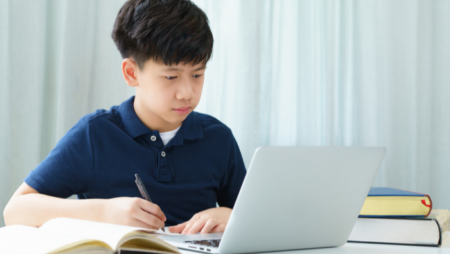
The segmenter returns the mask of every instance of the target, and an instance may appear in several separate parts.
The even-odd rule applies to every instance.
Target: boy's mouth
[[[189,112],[191,108],[190,106],[184,106],[186,107],[181,107],[173,109],[175,112],[181,115],[189,113]]]

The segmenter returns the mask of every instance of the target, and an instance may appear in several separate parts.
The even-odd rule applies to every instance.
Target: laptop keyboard
[[[184,241],[185,243],[189,243],[199,245],[211,247],[218,247],[221,239],[212,239],[208,240],[198,240],[188,241]]]

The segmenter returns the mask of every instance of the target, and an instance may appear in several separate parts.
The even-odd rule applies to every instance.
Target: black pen
[[[147,191],[142,181],[138,175],[139,174],[135,174],[136,179],[135,182],[140,192],[144,199],[148,201],[153,203],[149,196]],[[165,229],[163,228],[160,229],[164,232],[165,232]]]

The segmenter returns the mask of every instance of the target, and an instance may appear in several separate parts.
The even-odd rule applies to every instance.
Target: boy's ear
[[[130,58],[125,58],[122,62],[122,70],[125,81],[129,87],[136,87],[138,86],[137,75],[138,70],[138,66],[135,61]]]

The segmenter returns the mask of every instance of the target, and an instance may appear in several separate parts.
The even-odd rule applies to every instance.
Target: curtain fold
[[[212,58],[207,67],[203,95],[197,110],[213,115],[231,128],[238,142],[247,167],[256,148],[263,145],[334,146],[386,146],[388,151],[373,186],[386,186],[431,194],[434,207],[450,209],[450,186],[447,182],[450,178],[450,71],[450,1],[390,0],[357,1],[353,0],[250,0],[246,1],[234,0],[221,1],[193,0],[208,16],[215,41]],[[22,182],[25,176],[42,161],[60,138],[84,115],[100,108],[107,109],[122,102],[134,94],[134,90],[126,86],[121,73],[121,58],[110,36],[115,18],[125,0],[22,0],[8,1],[0,1],[0,206],[4,207],[12,194]]]
[[[242,1],[212,2],[195,1],[209,15],[216,41],[214,55],[206,76],[205,89],[199,110],[212,114],[230,126],[238,140],[248,166],[255,148],[261,145],[282,145],[387,146],[388,153],[374,182],[374,186],[387,186],[427,193],[432,196],[435,207],[450,208],[450,201],[446,196],[450,191],[450,187],[447,182],[450,177],[448,153],[450,149],[449,115],[450,105],[446,97],[450,96],[450,73],[445,71],[450,65],[449,43],[450,37],[450,17],[444,14],[450,10],[450,3],[446,1],[354,1],[350,0],[334,1]]]

